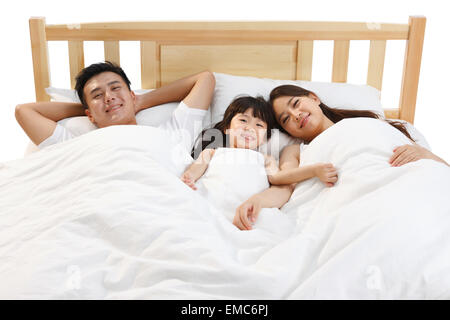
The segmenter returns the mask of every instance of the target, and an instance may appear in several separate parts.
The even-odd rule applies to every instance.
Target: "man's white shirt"
[[[159,125],[158,128],[165,130],[170,135],[182,144],[186,151],[190,153],[192,149],[195,140],[202,130],[203,119],[207,113],[207,110],[198,109],[189,107],[182,100],[173,112],[169,120]],[[76,137],[81,134],[75,134],[58,123],[55,129],[51,136],[37,146],[41,149],[57,143],[63,142]]]

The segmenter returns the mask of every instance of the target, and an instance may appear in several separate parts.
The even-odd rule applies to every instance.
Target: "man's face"
[[[119,75],[113,72],[103,72],[93,77],[87,81],[83,89],[85,100],[89,108],[85,111],[90,121],[100,128],[112,125],[117,125],[136,124],[135,109],[136,98],[134,92],[130,91],[127,85]]]

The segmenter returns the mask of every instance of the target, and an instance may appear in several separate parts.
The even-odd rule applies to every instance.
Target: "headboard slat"
[[[45,89],[50,86],[50,76],[48,54],[48,47],[46,39],[46,27],[45,18],[41,17],[37,17],[29,19],[30,35],[31,45],[33,62],[34,80],[36,96],[36,101],[50,101],[50,97],[46,94]]]
[[[104,55],[105,61],[109,61],[118,64],[120,67],[120,46],[119,41],[104,41]]]
[[[409,17],[410,32],[406,47],[404,64],[402,82],[399,109],[399,117],[413,124],[414,118],[420,70],[421,60],[425,29],[426,19],[425,17]]]
[[[311,81],[312,73],[313,51],[313,40],[299,40],[297,45],[298,49],[297,58],[297,66],[296,79],[299,80]]]
[[[349,59],[349,51],[350,41],[346,40],[335,40],[334,43],[333,64],[332,77],[332,82],[341,82],[343,83],[347,82],[348,63]]]
[[[386,40],[373,40],[370,42],[369,61],[367,77],[367,84],[376,88],[381,91],[382,85],[384,67],[386,46]]]
[[[160,72],[159,53],[158,55],[159,46],[156,42],[150,41],[140,41],[141,55],[141,87],[144,89],[149,89],[156,88],[160,86],[160,80],[159,76]]]
[[[77,75],[84,67],[84,45],[83,41],[68,41],[69,57],[70,72],[71,88],[75,88],[76,81],[75,79]]]

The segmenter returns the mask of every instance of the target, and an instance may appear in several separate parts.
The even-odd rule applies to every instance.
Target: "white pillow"
[[[236,97],[244,95],[257,96],[262,96],[268,101],[271,90],[279,85],[290,84],[297,85],[313,92],[320,98],[320,100],[330,107],[346,109],[363,110],[370,110],[378,114],[384,119],[384,114],[380,98],[380,91],[370,86],[341,83],[316,82],[285,80],[278,80],[263,78],[237,76],[220,73],[215,73],[216,84],[213,101],[211,107],[211,119],[212,125],[222,120],[225,111],[229,105]],[[292,137],[282,132],[274,133],[269,142],[259,147],[260,151],[271,155],[278,159],[281,151],[285,146],[295,143],[301,143],[301,140]],[[417,142],[420,144],[425,141],[422,145],[429,148],[423,137],[412,125],[408,125],[408,129],[413,137],[420,137]]]
[[[370,110],[384,116],[380,98],[380,91],[370,86],[364,85],[358,85],[343,83],[313,82],[306,81],[278,80],[263,78],[236,76],[219,73],[214,73],[216,80],[216,85],[212,107],[212,123],[214,124],[221,120],[226,109],[233,99],[241,95],[262,96],[267,100],[272,89],[280,85],[289,84],[300,86],[317,94],[321,101],[330,107],[360,110]]]
[[[136,120],[138,125],[157,126],[169,120],[173,112],[179,104],[179,102],[171,102],[143,110],[136,114]],[[59,124],[65,127],[75,135],[81,135],[97,128],[86,116],[81,116],[75,117],[68,118],[58,121]],[[72,102],[81,103],[75,90],[50,87],[45,89],[47,93],[51,98],[52,101],[65,102]],[[211,115],[210,110],[205,117],[203,124],[204,127],[211,125],[210,124]],[[139,89],[133,91],[137,94],[143,94],[151,91],[155,89]]]

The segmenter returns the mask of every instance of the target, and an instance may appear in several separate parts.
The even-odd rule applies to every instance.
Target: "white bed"
[[[158,129],[146,126],[117,126],[96,130],[66,142],[49,147],[24,159],[2,164],[0,171],[0,200],[2,228],[0,235],[0,297],[6,299],[24,298],[55,299],[301,299],[450,299],[450,209],[448,204],[450,168],[433,160],[421,160],[395,169],[386,162],[395,144],[409,142],[402,134],[379,120],[367,119],[348,119],[336,124],[308,146],[302,157],[302,163],[329,160],[339,169],[340,179],[334,188],[327,188],[315,178],[299,185],[289,201],[277,214],[264,208],[253,231],[241,231],[234,227],[221,206],[211,202],[182,183],[179,177],[186,163],[170,161],[171,144],[163,144]],[[241,166],[231,171],[247,186],[252,185]],[[363,133],[355,140],[353,131],[362,129]],[[165,150],[156,155],[154,150]]]
[[[210,201],[181,182],[179,176],[189,162],[172,156],[174,144],[163,139],[164,135],[147,120],[160,121],[170,113],[162,112],[158,116],[148,117],[141,115],[139,126],[116,126],[95,130],[86,126],[86,119],[67,119],[64,124],[80,131],[78,137],[31,154],[22,159],[0,164],[0,298],[5,299],[450,299],[450,206],[448,202],[450,169],[443,164],[432,160],[421,160],[399,167],[391,167],[387,162],[395,146],[410,143],[406,137],[382,121],[371,119],[349,119],[341,121],[315,139],[302,154],[302,164],[320,161],[332,162],[339,169],[339,182],[332,188],[326,188],[315,178],[298,185],[288,203],[280,209],[263,209],[253,231],[241,231],[231,224],[229,203],[240,203],[239,195],[228,194],[229,200],[222,203]],[[409,26],[334,24],[336,66],[333,70],[333,83],[301,83],[314,90],[331,106],[366,108],[412,123],[420,62],[415,61],[423,36],[424,21],[411,18]],[[44,90],[50,83],[44,79],[49,67],[38,63],[47,56],[44,41],[62,39],[62,30],[66,31],[72,54],[81,50],[75,43],[83,37],[103,37],[110,53],[118,36],[142,38],[142,49],[154,48],[150,42],[155,41],[157,67],[154,71],[143,57],[143,70],[153,70],[155,77],[143,79],[143,88],[155,87],[188,71],[170,69],[172,47],[191,46],[196,40],[202,56],[208,54],[206,40],[213,39],[213,46],[224,45],[229,55],[231,44],[240,46],[252,36],[256,42],[243,57],[248,59],[256,46],[262,46],[263,34],[273,43],[278,36],[285,46],[296,45],[296,72],[287,81],[309,81],[308,53],[312,52],[311,37],[323,38],[331,24],[291,24],[272,24],[273,33],[262,31],[262,23],[158,24],[120,24],[122,32],[109,32],[120,25],[47,26],[43,20],[31,19],[34,56],[36,80],[37,100],[48,100]],[[380,77],[379,54],[383,38],[408,39],[400,107],[396,110],[383,110],[379,101]],[[254,64],[247,77],[235,77],[216,73],[217,85],[210,116],[204,125],[217,121],[230,99],[239,93],[266,95],[280,81],[260,78],[284,79],[270,73],[276,66],[261,75]],[[368,81],[372,87],[337,83],[344,73],[339,66],[347,40],[355,38],[372,40]],[[241,179],[243,189],[253,187],[245,166],[230,165],[230,179]],[[426,147],[426,139],[409,123],[410,134]],[[211,71],[224,72],[230,71],[212,58]],[[277,154],[280,146],[268,146],[268,151]],[[190,39],[178,40],[187,34],[191,35]],[[416,81],[406,77],[413,72]],[[236,35],[237,25],[244,30]],[[285,137],[281,144],[292,142]],[[238,84],[230,89],[230,83]]]

